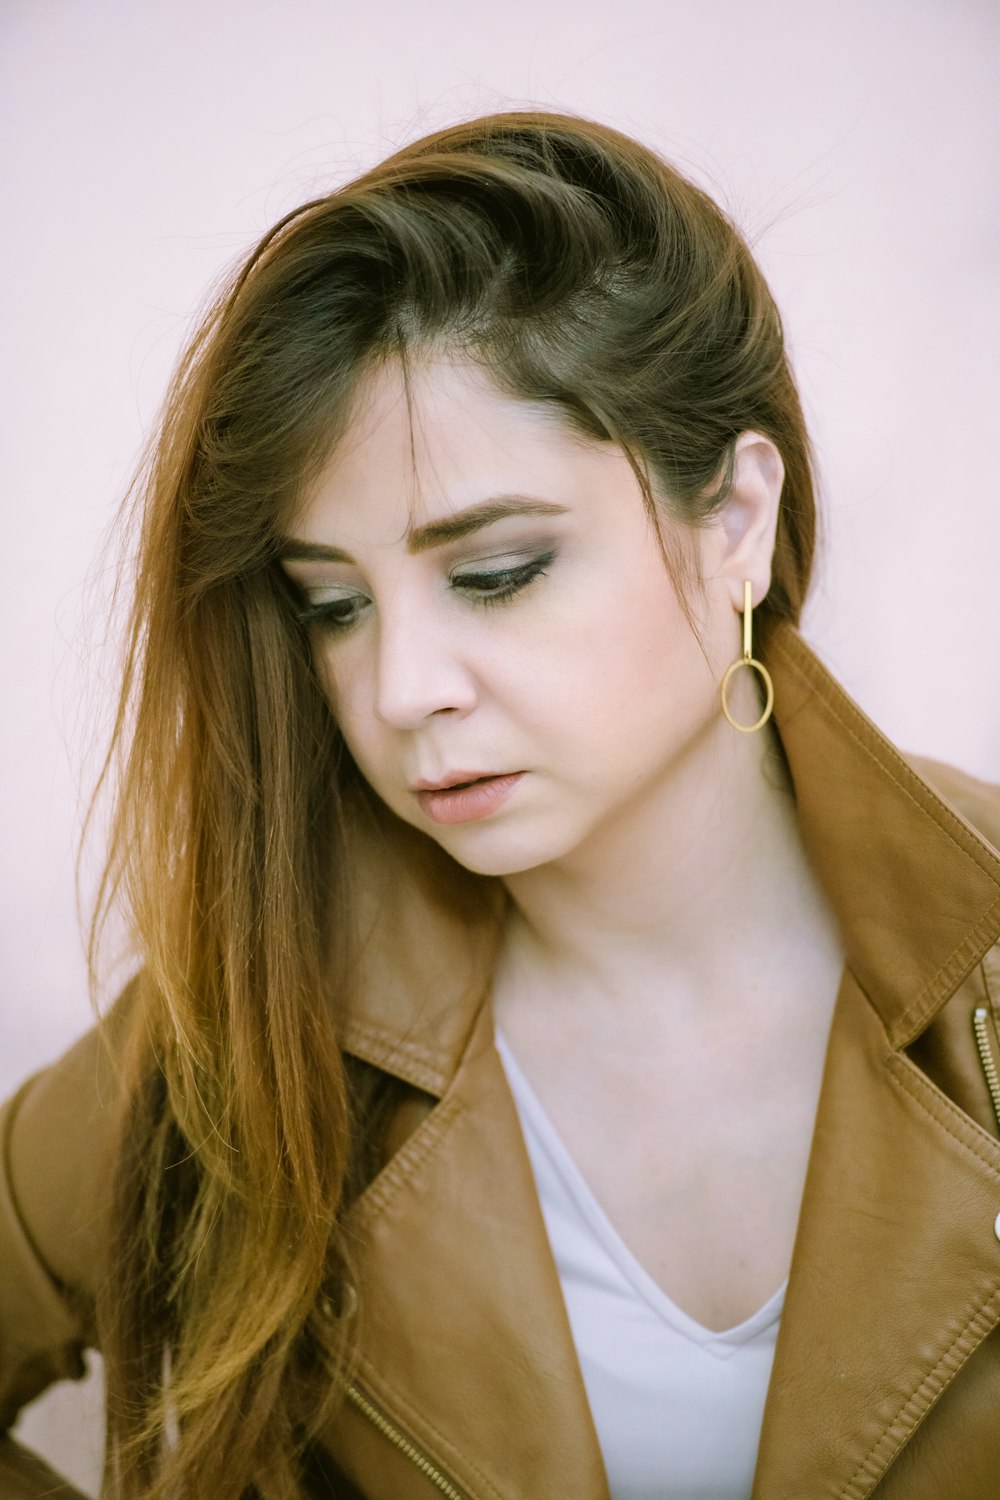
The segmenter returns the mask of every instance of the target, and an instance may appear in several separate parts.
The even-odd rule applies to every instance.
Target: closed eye
[[[453,573],[448,580],[449,588],[484,606],[498,605],[510,601],[546,572],[556,555],[554,548],[525,562],[506,567]],[[341,585],[310,588],[304,601],[297,610],[298,618],[305,626],[317,626],[330,634],[345,633],[355,627],[372,604],[370,596]]]
[[[366,595],[352,592],[316,590],[314,595],[298,609],[298,618],[305,625],[318,625],[332,631],[345,631],[358,623],[365,605],[372,603]]]
[[[456,573],[451,576],[450,588],[467,594],[483,605],[494,605],[508,601],[538,578],[544,576],[555,557],[555,551],[551,550],[522,564],[501,569],[487,571]]]

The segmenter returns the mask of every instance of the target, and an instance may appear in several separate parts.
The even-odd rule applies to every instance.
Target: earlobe
[[[732,483],[729,492],[718,513],[723,543],[720,571],[730,583],[734,608],[743,609],[744,580],[751,580],[754,608],[765,598],[770,586],[772,560],[784,475],[784,466],[780,453],[771,439],[758,432],[748,431],[738,437],[734,446]]]

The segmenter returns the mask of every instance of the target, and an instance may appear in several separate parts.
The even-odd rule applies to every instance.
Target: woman
[[[1000,955],[1000,796],[956,772],[908,766],[831,680],[795,631],[809,579],[815,518],[808,444],[773,302],[741,238],[708,198],[641,147],[605,127],[558,116],[508,114],[433,135],[277,225],[218,301],[180,369],[148,468],[135,611],[116,740],[122,767],[104,904],[126,898],[141,968],[103,1026],[8,1105],[0,1302],[2,1423],[97,1342],[108,1370],[107,1495],[613,1500],[674,1496],[979,1500],[1000,1488]],[[50,1494],[53,1480],[7,1439],[5,1496]]]

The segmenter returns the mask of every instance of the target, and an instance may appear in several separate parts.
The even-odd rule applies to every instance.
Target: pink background
[[[750,233],[782,307],[817,446],[825,494],[826,549],[805,631],[865,707],[896,741],[1000,780],[1000,490],[996,479],[1000,370],[1000,194],[1000,10],[992,0],[701,0],[619,0],[599,5],[573,0],[431,0],[346,6],[331,0],[5,0],[0,11],[0,151],[5,229],[0,241],[4,389],[0,404],[3,519],[0,930],[4,1000],[0,1018],[0,1094],[88,1025],[88,1004],[73,901],[73,848],[114,672],[100,652],[107,589],[97,552],[194,311],[214,278],[279,214],[426,130],[486,110],[532,103],[593,114],[651,143],[708,187]],[[24,1433],[92,1487],[98,1446],[98,1382],[50,1395],[23,1420]]]

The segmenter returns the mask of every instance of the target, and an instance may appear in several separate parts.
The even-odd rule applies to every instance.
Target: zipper
[[[980,1060],[999,1129],[1000,1129],[1000,1075],[988,1028],[988,1009],[984,1006],[977,1006],[973,1012],[973,1029]]]
[[[406,1435],[393,1425],[381,1410],[376,1406],[353,1383],[344,1383],[345,1395],[355,1408],[411,1462],[447,1500],[470,1500],[467,1492],[458,1488]]]

